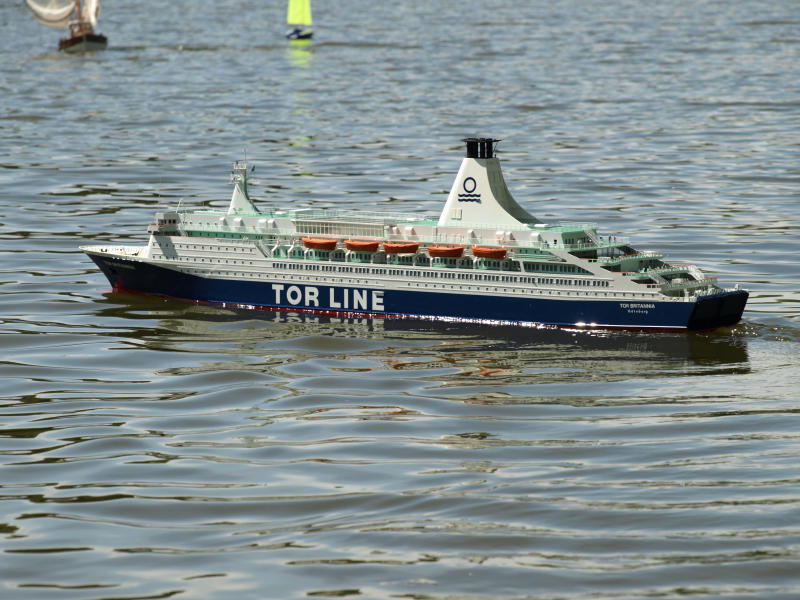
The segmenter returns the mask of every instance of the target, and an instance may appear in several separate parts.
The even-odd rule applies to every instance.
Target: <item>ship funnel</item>
[[[466,144],[466,158],[493,158],[493,145],[501,140],[498,139],[484,138],[466,138],[463,140]]]
[[[235,185],[228,210],[228,214],[237,213],[254,213],[258,211],[249,197],[247,185],[248,168],[246,161],[238,161],[233,164],[233,170],[231,174],[231,182]]]
[[[438,226],[500,227],[504,226],[517,227],[541,222],[521,207],[511,195],[504,180],[498,159],[494,156],[495,144],[501,140],[490,138],[465,138],[466,153],[438,222]]]

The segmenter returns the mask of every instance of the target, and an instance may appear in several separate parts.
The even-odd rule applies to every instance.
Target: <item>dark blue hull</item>
[[[122,259],[108,255],[89,253],[115,289],[154,294],[195,301],[255,308],[329,314],[358,314],[399,318],[446,319],[506,323],[533,323],[546,325],[636,329],[708,329],[735,324],[740,320],[748,297],[747,291],[737,290],[700,298],[696,302],[576,299],[554,299],[472,293],[468,295],[430,289],[410,290],[395,290],[354,286],[332,286],[316,284],[303,284],[282,280],[265,281],[204,278],[142,262]]]
[[[300,27],[296,27],[286,32],[286,38],[290,40],[308,40],[312,39],[313,35],[313,30],[307,29]]]

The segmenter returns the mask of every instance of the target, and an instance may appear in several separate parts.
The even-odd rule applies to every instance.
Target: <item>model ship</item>
[[[148,228],[149,242],[142,246],[86,246],[81,248],[98,265],[115,290],[159,295],[218,305],[307,313],[571,327],[670,330],[711,329],[740,322],[749,294],[738,287],[726,289],[693,265],[664,262],[661,252],[636,250],[626,238],[599,234],[595,224],[547,224],[527,212],[510,194],[493,150],[497,139],[470,138],[465,141],[467,151],[439,217],[297,208],[262,211],[255,207],[248,190],[248,168],[244,162],[235,163],[231,178],[235,187],[227,210],[182,208],[158,213]]]
[[[68,27],[69,37],[59,41],[59,50],[70,53],[84,52],[104,49],[107,45],[107,37],[94,31],[100,11],[100,0],[25,0],[37,21],[47,26],[59,28]]]
[[[289,0],[287,8],[287,24],[289,28],[285,36],[291,40],[307,40],[313,37],[311,7],[310,0]]]

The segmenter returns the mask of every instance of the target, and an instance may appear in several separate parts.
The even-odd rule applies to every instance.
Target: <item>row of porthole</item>
[[[388,274],[393,276],[420,277],[478,280],[489,281],[501,281],[507,283],[524,283],[553,285],[560,281],[555,278],[540,278],[521,276],[505,276],[489,274],[452,273],[423,270],[408,270],[377,268],[351,267],[340,267],[332,266],[332,270],[337,270],[341,272],[354,272],[377,275],[383,275]],[[608,287],[610,282],[597,280],[581,280],[563,279],[559,282],[565,285],[588,286],[597,286]],[[286,263],[274,263],[273,266],[280,268],[288,268],[296,270],[318,270],[321,265]]]
[[[466,278],[480,280],[511,282],[508,277],[503,277],[495,275],[464,274]],[[439,277],[438,273],[426,271],[405,271],[404,275],[407,277]],[[560,282],[553,278],[539,278],[539,282],[535,281],[536,278],[526,278],[526,283],[549,285],[556,285]],[[241,261],[224,259],[224,264],[255,265],[254,261]],[[399,270],[377,269],[373,269],[371,274],[376,275],[386,275],[388,270],[390,275],[403,274],[390,272]],[[288,267],[290,269],[301,269],[300,265],[276,263],[272,266]],[[366,268],[359,268],[345,267],[349,272],[353,272],[370,273]],[[608,287],[609,282],[592,280],[591,283],[594,286]],[[194,259],[201,262],[209,261],[223,264],[221,260],[217,260],[200,258]],[[573,285],[572,280],[561,280],[561,285]],[[584,282],[578,280],[575,285],[589,284],[589,281]],[[181,260],[189,260],[189,257],[179,259]],[[440,275],[456,275],[443,273]]]
[[[255,265],[255,261],[250,261],[231,259],[216,259],[197,257],[186,257],[170,258],[166,257],[162,254],[160,255],[156,254],[154,258],[161,258],[167,260],[174,260],[198,262],[207,262],[221,264],[251,265]]]
[[[176,249],[208,251],[227,252],[248,253],[252,254],[255,253],[253,248],[249,246],[234,247],[220,246],[206,246],[191,244],[174,243],[168,242],[169,245]]]
[[[513,289],[505,288],[497,288],[473,286],[461,287],[451,285],[447,288],[454,291],[479,291],[496,292],[501,291],[507,293],[524,293],[529,290],[522,288]],[[261,278],[269,278],[271,275],[267,273],[260,273],[256,274],[247,272],[233,273],[225,271],[216,271],[196,269],[197,272],[203,274],[218,274],[237,275],[243,277],[253,277],[257,275]],[[541,290],[544,294],[551,295],[581,295],[590,296],[591,292],[585,292],[565,290]],[[370,282],[366,280],[342,279],[336,283],[346,283],[362,285],[369,285]],[[438,288],[435,284],[409,282],[409,287]],[[614,296],[626,296],[625,293],[618,294],[614,293],[603,293],[603,297]],[[287,279],[303,279],[300,277],[295,277],[288,274]],[[442,286],[438,286],[440,290]]]
[[[487,291],[498,291],[524,293],[529,290],[522,288],[481,288],[477,286],[460,287],[451,285],[447,288],[455,290],[461,289],[464,290],[479,290],[484,289]],[[340,282],[356,283],[368,286],[370,282],[366,280],[342,279]],[[409,284],[418,287],[423,287],[429,288],[437,286],[434,284],[409,282]],[[561,294],[561,290],[544,290],[551,295],[552,293]],[[286,279],[304,279],[301,276],[295,277],[291,275],[286,275]],[[575,292],[568,290],[563,290],[567,294],[580,294],[580,292]],[[258,273],[263,279],[271,274],[265,273]],[[241,276],[246,276],[248,273],[242,273]],[[584,292],[585,295],[590,295],[590,292]],[[605,292],[603,295],[608,296]],[[324,283],[324,280],[319,281]]]

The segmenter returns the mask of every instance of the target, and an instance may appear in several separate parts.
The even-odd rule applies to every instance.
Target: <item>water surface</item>
[[[800,145],[800,12],[795,2],[550,3],[412,2],[372,5],[343,0],[315,4],[316,37],[309,45],[289,45],[282,39],[284,7],[247,1],[105,2],[99,28],[111,40],[107,51],[80,58],[56,53],[59,31],[38,26],[21,3],[0,7],[0,142],[0,381],[0,597],[27,599],[274,598],[762,598],[800,597],[797,390],[800,342]],[[143,243],[152,214],[163,207],[226,205],[230,163],[245,156],[256,168],[251,190],[262,207],[320,207],[438,213],[457,170],[467,134],[502,137],[499,154],[511,193],[541,220],[595,222],[603,233],[630,236],[637,247],[665,251],[669,260],[693,262],[752,293],[742,324],[713,332],[657,335],[326,319],[222,309],[114,292],[77,246],[88,243]]]

